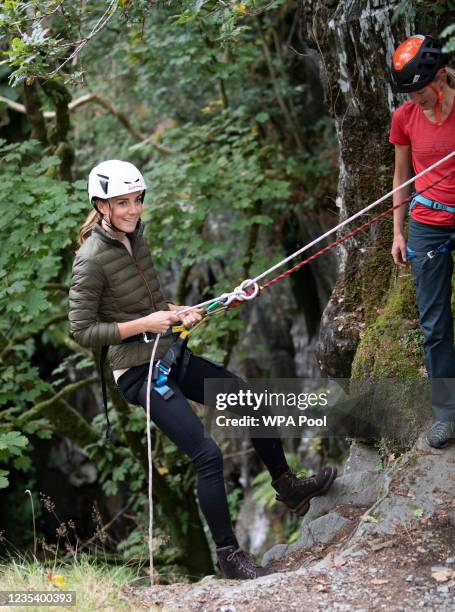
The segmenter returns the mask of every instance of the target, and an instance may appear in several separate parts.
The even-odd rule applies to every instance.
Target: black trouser
[[[174,442],[180,450],[188,454],[195,467],[197,474],[197,493],[201,509],[205,517],[217,547],[237,544],[230,518],[223,474],[223,460],[221,452],[214,440],[207,436],[202,423],[193,410],[186,398],[202,404],[204,400],[204,378],[223,378],[236,379],[237,377],[223,367],[202,357],[191,354],[185,374],[178,387],[176,380],[175,367],[171,371],[169,383],[175,395],[166,401],[155,391],[151,391],[151,418],[158,428]],[[289,469],[280,438],[252,438],[251,439],[254,448],[274,479]],[[129,369],[118,380],[117,385],[124,396],[130,403],[142,405],[146,410],[147,394],[147,380],[148,364]],[[244,384],[239,378],[239,385]]]
[[[433,413],[436,419],[442,421],[455,421],[455,360],[453,322],[451,306],[453,262],[452,253],[441,253],[430,259],[425,253],[437,248],[455,232],[455,226],[439,226],[421,223],[411,218],[409,223],[408,246],[417,253],[411,260],[411,264],[416,290],[416,297],[419,311],[420,323],[424,336],[424,359],[431,385],[432,403]]]

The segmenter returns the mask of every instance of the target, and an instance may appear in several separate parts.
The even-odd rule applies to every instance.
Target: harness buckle
[[[152,332],[146,331],[144,331],[143,334],[143,342],[146,343],[150,343],[154,341],[154,336],[153,338]],[[150,335],[150,340],[149,337],[149,333]]]
[[[161,360],[158,360],[155,365],[155,366],[160,372],[166,376],[168,376],[171,370],[171,366],[170,366],[166,364]]]
[[[427,256],[429,259],[433,259],[438,253],[438,251],[434,249],[428,252],[427,251]]]
[[[173,396],[174,392],[167,383],[168,376],[170,372],[171,368],[160,360],[155,363],[153,370],[153,374],[152,378],[154,382],[154,390],[166,400]]]

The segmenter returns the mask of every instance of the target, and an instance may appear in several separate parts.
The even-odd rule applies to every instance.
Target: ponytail
[[[91,233],[92,229],[96,224],[100,222],[102,218],[100,214],[94,208],[88,215],[85,221],[79,229],[78,234],[78,244],[82,245],[84,241],[88,238]]]

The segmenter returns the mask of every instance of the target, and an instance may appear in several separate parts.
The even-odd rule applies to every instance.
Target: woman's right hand
[[[402,268],[406,268],[409,264],[407,257],[406,242],[404,237],[401,233],[394,236],[391,252],[394,262],[398,266]]]
[[[143,317],[142,321],[144,324],[144,331],[152,332],[157,334],[161,334],[167,331],[170,326],[180,321],[180,317],[176,313],[175,311],[168,310],[166,311],[158,311],[144,317]]]

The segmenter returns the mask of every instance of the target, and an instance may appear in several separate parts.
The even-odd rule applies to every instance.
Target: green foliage
[[[3,589],[7,589],[11,591],[39,591],[58,592],[57,585],[64,590],[74,590],[77,594],[77,608],[81,610],[95,610],[101,607],[107,607],[111,610],[124,610],[129,608],[124,599],[123,588],[130,583],[138,587],[138,576],[132,567],[125,564],[109,565],[101,558],[95,559],[80,553],[63,563],[52,558],[39,561],[35,558],[29,558],[15,554],[8,561],[0,564],[0,581]],[[37,610],[43,606],[33,606],[31,610]]]
[[[3,63],[11,67],[10,82],[14,87],[25,81],[29,83],[38,78],[48,78],[51,72],[63,66],[68,52],[68,47],[75,47],[80,43],[81,35],[88,42],[97,31],[93,28],[103,14],[107,17],[112,16],[112,11],[107,11],[104,3],[100,1],[91,2],[89,8],[79,3],[60,2],[59,0],[36,0],[32,4],[15,0],[5,0],[0,7],[0,33],[5,43],[2,53]]]
[[[399,18],[403,18],[406,23],[414,23],[417,17],[419,22],[427,23],[429,30],[434,27],[434,22],[437,17],[445,14],[449,11],[455,9],[455,3],[451,0],[401,0],[394,9],[392,22],[396,22]]]
[[[21,143],[7,144],[1,140],[0,151],[3,161],[0,185],[0,199],[4,203],[0,223],[0,237],[2,245],[0,257],[0,350],[2,357],[0,372],[0,405],[1,409],[0,436],[11,436],[18,426],[28,436],[50,437],[49,422],[44,419],[32,419],[24,428],[18,425],[19,416],[44,394],[52,392],[52,386],[41,379],[38,368],[31,363],[36,350],[34,336],[46,328],[50,321],[66,316],[66,284],[68,276],[68,261],[66,255],[72,245],[75,229],[79,223],[82,208],[81,185],[71,186],[53,177],[53,170],[58,162],[57,158],[43,156],[36,141],[31,140]],[[27,470],[31,467],[28,455],[33,447],[22,435],[21,453],[15,452],[12,446],[7,454],[0,452],[0,461],[17,469]]]
[[[57,159],[39,155],[40,151],[37,141],[28,141],[7,145],[3,142],[0,147],[0,153],[6,163],[3,165],[0,186],[0,198],[5,204],[0,222],[0,237],[2,244],[0,256],[0,330],[4,332],[3,349],[9,352],[1,372],[0,406],[14,401],[13,411],[24,410],[26,406],[52,387],[39,379],[38,369],[29,362],[35,351],[34,335],[46,328],[50,321],[66,317],[67,300],[66,285],[69,273],[67,254],[72,246],[75,230],[79,223],[82,209],[81,183],[74,187],[51,176]]]
[[[368,379],[395,378],[403,379],[420,377],[421,356],[418,352],[418,344],[420,337],[415,328],[417,321],[417,313],[414,299],[415,291],[411,275],[398,277],[391,288],[384,309],[371,326],[367,328],[361,340],[352,365],[352,378]]]
[[[392,18],[392,23],[396,22],[403,17],[406,21],[413,22],[416,15],[416,11],[415,0],[401,0],[397,5],[394,10]]]
[[[237,520],[239,509],[239,502],[242,496],[242,490],[240,487],[236,487],[229,492],[227,496],[230,516],[233,522]]]
[[[99,474],[98,481],[101,485],[104,493],[109,496],[118,494],[127,487],[129,498],[129,511],[135,518],[137,525],[135,530],[117,545],[117,550],[125,560],[145,560],[148,554],[146,528],[148,517],[147,478],[142,466],[133,455],[121,434],[116,413],[112,411],[110,417],[113,430],[120,436],[115,444],[106,444],[103,436],[105,424],[104,415],[100,414],[95,417],[92,424],[100,433],[99,441],[86,447],[88,454],[96,463]],[[182,507],[177,506],[182,532],[187,533],[190,528],[188,513],[183,507],[185,499],[192,494],[195,486],[195,475],[193,467],[188,457],[180,452],[174,443],[154,428],[153,433],[153,465],[165,479],[177,501],[181,499]],[[174,562],[182,552],[169,540],[168,521],[159,504],[154,504],[154,538],[156,549],[156,562],[165,566]],[[142,445],[146,449],[145,420],[144,411],[140,406],[131,409],[123,431],[142,431]]]
[[[6,163],[3,167],[0,188],[0,197],[5,204],[0,222],[0,234],[2,241],[2,250],[0,256],[0,278],[1,324],[5,324],[7,319],[10,330],[20,323],[23,331],[31,332],[41,329],[50,316],[60,311],[63,305],[61,296],[56,297],[49,289],[49,283],[58,281],[61,276],[64,251],[72,245],[75,229],[80,222],[82,211],[86,207],[85,184],[80,182],[73,186],[51,176],[51,171],[59,163],[56,157],[40,157],[39,145],[35,140],[17,144],[0,144],[0,153]]]
[[[73,99],[93,91],[103,96],[130,121],[136,132],[127,131],[114,112],[88,104],[74,110],[72,136],[76,150],[75,175],[85,179],[90,168],[101,159],[128,158],[145,171],[148,187],[146,212],[147,234],[157,264],[167,271],[182,267],[190,273],[181,295],[186,296],[190,287],[207,298],[232,288],[247,274],[252,276],[283,256],[281,229],[284,220],[321,204],[319,182],[333,187],[336,174],[332,123],[324,119],[314,127],[296,119],[309,96],[302,96],[303,75],[299,57],[289,51],[296,4],[250,0],[228,4],[214,0],[186,0],[180,3],[112,2],[71,3],[54,0],[21,1],[5,0],[0,8],[0,31],[3,40],[2,55],[12,85],[37,83],[38,110],[45,111],[56,104],[40,86],[56,74],[64,80]],[[4,350],[0,379],[1,434],[19,431],[30,440],[21,455],[5,457],[6,468],[26,469],[34,435],[50,436],[54,425],[42,419],[31,420],[23,430],[16,426],[21,413],[64,387],[69,371],[91,371],[94,364],[88,355],[70,344],[66,320],[68,284],[77,228],[83,220],[87,206],[84,179],[72,186],[55,178],[61,161],[30,140],[19,144],[1,144],[3,217],[0,222],[1,251],[0,261],[0,350]],[[146,523],[145,475],[139,462],[126,444],[125,433],[145,431],[143,410],[132,408],[126,423],[120,423],[114,410],[110,414],[119,442],[111,448],[103,443],[104,416],[98,415],[92,424],[100,439],[88,449],[100,472],[100,483],[106,495],[127,494],[132,501],[130,511],[137,519],[137,529],[117,548],[125,557],[146,556],[146,543],[140,526]],[[191,463],[169,441],[156,434],[154,442],[155,465],[181,504],[180,515],[183,533],[191,529],[184,501],[194,493],[195,477]],[[191,348],[222,362],[229,339],[243,328],[239,310],[213,319],[191,338]],[[61,363],[44,377],[39,350],[51,346]],[[179,555],[172,543],[159,549],[163,562],[172,563]],[[157,524],[167,525],[160,506],[155,508]],[[8,90],[6,96],[21,101],[22,90]],[[230,506],[235,509],[240,490],[230,492]],[[83,43],[74,60],[63,63]],[[31,116],[24,123],[24,136],[30,128]],[[145,137],[138,143],[138,130]]]
[[[8,0],[2,3],[0,11],[0,31],[8,42],[3,52],[4,60],[13,70],[9,78],[14,87],[25,80],[29,82],[36,78],[45,78],[66,66],[68,47],[79,50],[86,45],[114,18],[115,27],[143,27],[145,20],[152,10],[156,13],[164,13],[175,27],[185,28],[195,24],[202,32],[215,30],[214,40],[222,47],[238,43],[240,36],[252,27],[243,21],[248,14],[255,15],[278,8],[285,0],[240,2],[232,5],[218,0],[193,0],[180,3],[177,9],[164,6],[154,6],[144,0],[134,3],[114,0],[108,4],[98,1],[87,4],[62,2],[56,0],[36,0],[33,4],[12,0]],[[72,77],[81,75],[75,70]]]
[[[445,41],[445,44],[443,50],[448,53],[453,53],[455,50],[455,24],[451,24],[443,30],[441,34],[441,38]]]
[[[401,340],[401,343],[405,350],[407,354],[411,354],[415,358],[421,359],[423,352],[423,345],[424,339],[423,332],[419,329],[412,329],[405,333],[405,334]]]
[[[278,168],[283,161],[278,154],[258,141],[256,122],[245,115],[245,109],[239,108],[234,111],[226,110],[215,112],[209,121],[200,125],[188,123],[166,131],[166,143],[176,152],[170,159],[153,161],[145,170],[153,200],[146,217],[149,222],[149,234],[155,259],[161,264],[178,258],[182,265],[192,265],[197,262],[230,259],[230,277],[241,271],[249,229],[253,225],[268,225],[274,221],[270,215],[257,213],[257,204],[272,205],[275,200],[282,200],[289,195],[289,181],[269,178],[266,173],[267,166],[273,161]],[[218,231],[210,237],[210,223],[215,223]],[[176,234],[184,239],[175,240]]]
[[[27,458],[23,454],[24,449],[27,445],[28,439],[19,432],[15,431],[4,433],[0,433],[0,463],[10,458],[14,457],[14,466],[17,468],[22,469],[27,466],[26,462]],[[8,486],[9,482],[7,478],[8,471],[4,470],[0,470],[0,489]]]
[[[131,451],[124,441],[120,444],[111,445],[106,443],[104,436],[105,424],[105,414],[97,414],[92,422],[92,426],[99,431],[100,436],[97,442],[86,447],[89,456],[95,461],[100,474],[98,480],[106,496],[115,495],[119,492],[119,488],[127,481],[131,494],[135,495],[146,490],[145,475],[141,466],[134,457]],[[119,431],[117,415],[111,410],[110,419],[114,431]],[[130,429],[137,428],[137,413],[132,413]],[[145,499],[139,495],[133,504],[133,508],[137,509]],[[141,430],[143,430],[143,417]]]

